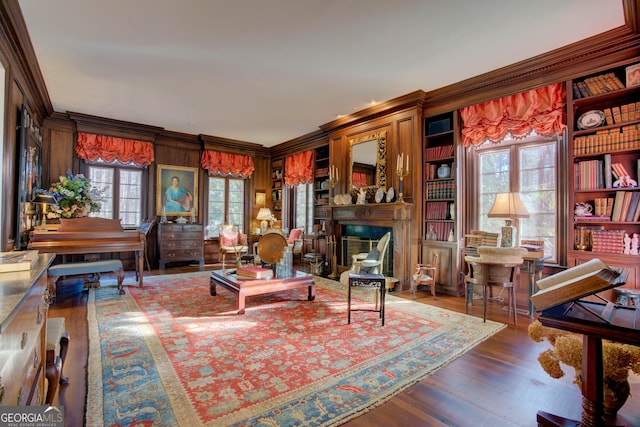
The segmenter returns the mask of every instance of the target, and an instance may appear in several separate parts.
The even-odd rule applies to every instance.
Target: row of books
[[[469,234],[465,235],[465,247],[472,248],[476,248],[480,246],[490,246],[494,247],[497,246],[499,235],[499,233],[494,233],[478,230],[472,230]]]
[[[636,178],[636,184],[639,177],[640,179],[640,159],[636,159],[636,171],[629,171],[626,166],[619,162],[612,162],[611,154],[605,154],[603,159],[584,160],[576,163],[574,170],[574,181],[576,190],[591,190],[621,187],[629,187],[621,182],[616,182],[623,177]]]
[[[427,222],[426,227],[428,231],[425,236],[425,239],[430,240],[447,241],[450,233],[453,229],[453,223],[449,222]]]
[[[574,220],[578,222],[591,221],[633,222],[637,222],[640,218],[640,191],[617,191],[614,198],[596,198],[594,201],[594,215],[575,216]]]
[[[430,200],[436,199],[451,199],[455,197],[455,189],[456,191],[454,180],[449,181],[433,182],[427,182],[427,191],[426,198]]]
[[[603,111],[605,118],[606,125],[610,125],[619,124],[640,119],[640,101],[609,108],[605,108]]]
[[[426,219],[441,220],[445,220],[449,219],[449,202],[432,202],[427,204],[425,215]]]
[[[625,232],[622,230],[592,230],[592,242],[591,247],[593,252],[597,252],[615,254],[623,254],[624,250],[624,238]]]
[[[573,149],[574,155],[595,154],[621,150],[640,149],[640,123],[619,128],[609,129],[598,131],[596,133],[583,136],[574,137]]]
[[[425,179],[431,180],[439,178],[437,172],[438,168],[441,166],[441,163],[436,164],[434,163],[426,163],[425,166]],[[450,164],[450,170],[455,170],[455,163]],[[449,178],[449,176],[446,177]]]
[[[610,72],[588,78],[582,81],[573,83],[573,90],[574,98],[578,99],[600,94],[614,91],[626,88],[625,87],[621,80],[612,72]]]
[[[443,146],[430,147],[425,149],[425,157],[427,160],[432,159],[437,159],[444,158],[453,157],[454,151],[454,145],[445,145]]]

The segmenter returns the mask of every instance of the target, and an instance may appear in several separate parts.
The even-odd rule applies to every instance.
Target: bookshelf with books
[[[452,295],[461,295],[461,290],[456,275],[449,272],[458,271],[458,249],[457,196],[458,192],[456,163],[457,131],[458,112],[449,112],[440,115],[424,118],[424,142],[423,159],[424,187],[422,261],[429,260],[435,251],[439,254],[441,274],[436,286],[438,291]]]
[[[272,214],[280,221],[282,220],[282,208],[284,169],[284,160],[282,158],[271,161],[271,176],[272,180],[271,197]]]
[[[314,226],[320,230],[324,230],[324,222],[327,216],[327,211],[330,201],[331,190],[328,182],[330,165],[329,160],[329,145],[322,145],[314,149],[314,162],[315,166],[314,171]]]
[[[600,70],[569,82],[568,87],[574,88],[568,99],[567,117],[570,155],[570,181],[573,185],[573,190],[570,194],[570,206],[576,211],[570,216],[569,239],[575,243],[568,250],[568,262],[570,267],[581,264],[596,257],[609,265],[624,268],[630,272],[625,287],[640,288],[640,256],[638,252],[638,240],[640,236],[640,190],[637,185],[640,172],[640,85],[630,83],[627,77],[627,69],[640,62],[639,58],[634,61],[616,64],[608,69]]]

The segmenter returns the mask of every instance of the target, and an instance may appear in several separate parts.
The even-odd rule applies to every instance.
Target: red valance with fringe
[[[543,136],[550,136],[561,133],[566,126],[566,96],[564,83],[558,83],[467,107],[461,109],[460,113],[463,124],[462,133],[464,146],[480,144],[488,139],[493,142],[501,141],[508,134],[516,138],[526,136],[533,131]]]
[[[205,150],[202,155],[201,162],[202,167],[208,171],[210,175],[216,175],[238,177],[247,178],[251,176],[254,170],[254,161],[252,157],[243,155],[219,152],[215,151]]]
[[[140,166],[147,166],[154,161],[154,148],[152,143],[150,142],[100,135],[84,133],[78,133],[75,152],[78,157],[85,160],[94,161],[101,159],[108,162],[111,162],[116,160],[124,164],[133,163]]]
[[[301,184],[308,184],[313,182],[313,151],[311,150],[296,153],[286,157],[285,162],[285,185],[290,186],[295,186]]]

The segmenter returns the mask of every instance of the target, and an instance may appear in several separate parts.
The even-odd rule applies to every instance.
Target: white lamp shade
[[[272,216],[272,214],[269,208],[260,208],[256,219],[259,220],[271,220]]]
[[[519,193],[498,193],[493,205],[487,215],[490,218],[503,218],[507,219],[524,218],[528,218],[529,214],[525,206],[520,197]]]

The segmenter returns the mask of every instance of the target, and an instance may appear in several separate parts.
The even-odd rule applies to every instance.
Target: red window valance
[[[243,155],[227,153],[205,150],[202,155],[201,162],[202,167],[208,171],[210,175],[217,175],[237,177],[247,178],[251,176],[254,170],[254,161],[252,157]]]
[[[134,140],[102,135],[83,133],[78,133],[75,151],[78,157],[85,160],[95,161],[101,159],[108,162],[117,161],[126,164],[132,162],[140,166],[147,166],[154,161],[154,153],[153,144],[149,142]]]
[[[514,137],[525,137],[533,131],[543,136],[549,136],[561,133],[566,126],[566,115],[565,108],[566,102],[565,87],[564,83],[558,83],[475,105],[463,108],[460,112],[463,124],[462,135],[464,145],[479,144],[488,139],[493,142],[501,141],[508,134]]]
[[[313,151],[311,150],[296,153],[286,157],[285,162],[285,185],[290,186],[295,186],[301,184],[308,184],[313,182]]]

